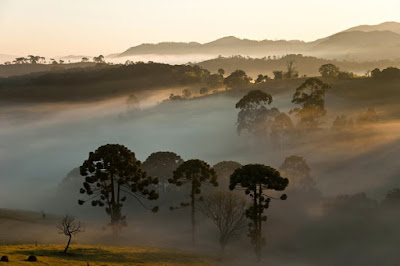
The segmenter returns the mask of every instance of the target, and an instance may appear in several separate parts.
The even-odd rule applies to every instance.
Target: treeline
[[[197,63],[201,66],[211,71],[215,71],[219,68],[224,68],[228,73],[237,69],[241,69],[253,76],[255,76],[259,73],[267,73],[268,75],[272,75],[273,71],[286,69],[287,61],[294,60],[301,75],[316,76],[319,74],[318,70],[321,65],[328,64],[334,64],[344,71],[357,73],[359,75],[364,75],[368,72],[377,67],[382,69],[391,66],[400,67],[400,60],[385,60],[360,62],[332,60],[324,59],[311,56],[307,56],[300,54],[291,54],[283,56],[272,56],[260,58],[254,58],[241,56],[221,57]]]

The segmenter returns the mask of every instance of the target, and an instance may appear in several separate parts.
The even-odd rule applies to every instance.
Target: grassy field
[[[30,262],[24,261],[31,255],[35,255],[39,260],[33,264],[42,265],[131,265],[218,265],[218,261],[211,259],[193,253],[176,250],[149,248],[127,247],[111,247],[99,246],[73,245],[70,249],[68,254],[62,253],[64,246],[58,245],[7,245],[5,246],[0,246],[0,256],[7,255],[10,261],[9,264],[14,265],[30,265],[34,262]]]

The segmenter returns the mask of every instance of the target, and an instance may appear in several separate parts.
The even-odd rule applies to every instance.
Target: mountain
[[[224,56],[241,55],[257,57],[292,54],[301,54],[331,59],[362,60],[372,60],[393,59],[394,55],[400,56],[400,23],[394,22],[388,22],[377,25],[363,25],[351,28],[333,35],[311,42],[280,40],[275,41],[271,40],[258,40],[241,39],[231,36],[224,37],[204,44],[193,42],[186,43],[164,42],[156,44],[143,44],[130,48],[124,52],[113,56],[116,57],[124,57],[145,55],[207,55],[215,57],[220,55]]]
[[[346,32],[357,31],[367,32],[376,31],[389,31],[400,34],[400,23],[396,22],[386,22],[376,25],[362,25],[350,28],[350,29],[345,30]]]
[[[309,51],[312,55],[325,58],[336,59],[361,60],[370,60],[393,59],[400,57],[400,34],[390,31],[345,31],[333,35],[321,41],[317,41]]]

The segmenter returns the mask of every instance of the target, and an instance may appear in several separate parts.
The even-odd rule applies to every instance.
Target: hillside
[[[34,255],[38,258],[38,263],[48,265],[130,265],[216,265],[217,261],[197,254],[170,249],[162,249],[138,247],[120,247],[73,245],[70,250],[70,254],[62,254],[64,246],[60,245],[41,245],[37,246],[31,245],[12,245],[10,246],[0,246],[0,255],[8,255],[11,265],[29,265],[33,263],[25,261],[30,255]]]
[[[331,60],[308,56],[298,55],[288,55],[278,59],[268,58],[254,58],[238,56],[228,57],[220,57],[198,63],[198,65],[214,73],[220,68],[224,69],[226,73],[230,73],[238,69],[241,69],[254,78],[259,74],[265,74],[273,77],[273,71],[279,70],[286,71],[288,60],[294,60],[294,64],[300,75],[315,76],[320,76],[318,70],[321,65],[331,63],[336,65],[343,71],[347,71],[356,73],[360,75],[364,75],[369,70],[377,68],[383,69],[390,66],[400,67],[400,60],[386,60],[372,61],[356,62],[341,60]]]
[[[400,23],[396,22],[386,22],[376,25],[362,25],[350,28],[351,29],[344,30],[348,32],[353,31],[361,31],[365,32],[376,31],[389,31],[400,34]]]

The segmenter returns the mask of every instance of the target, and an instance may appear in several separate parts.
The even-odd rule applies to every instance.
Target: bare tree
[[[204,198],[198,209],[218,227],[219,233],[219,242],[222,252],[224,252],[226,246],[231,239],[241,233],[243,229],[247,226],[246,215],[247,204],[244,198],[232,192],[222,191],[218,191],[211,195]]]
[[[63,252],[66,253],[68,249],[73,235],[75,235],[79,233],[84,232],[85,229],[83,224],[80,222],[75,221],[75,217],[67,215],[65,215],[62,219],[57,226],[58,230],[59,230],[59,234],[63,234],[69,237],[68,243],[67,243],[66,247]]]

